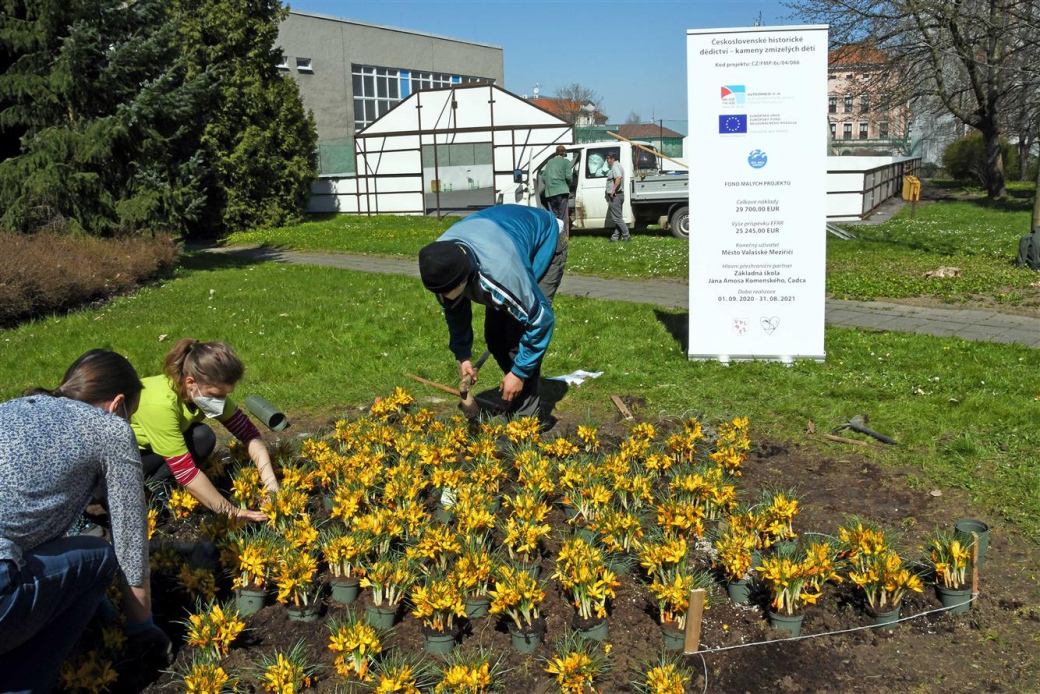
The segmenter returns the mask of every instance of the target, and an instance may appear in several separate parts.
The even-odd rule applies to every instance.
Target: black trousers
[[[484,336],[488,349],[504,373],[510,373],[519,350],[520,342],[526,330],[524,326],[505,310],[488,306],[485,316]],[[517,417],[540,416],[548,413],[542,413],[539,391],[539,383],[541,368],[540,363],[525,381],[520,393],[513,401],[508,412]],[[568,245],[566,236],[561,234],[555,253],[545,274],[539,282],[539,287],[551,305],[563,277],[567,257]]]
[[[184,434],[185,442],[190,453],[197,464],[202,462],[212,454],[216,445],[216,436],[213,430],[205,424],[199,423],[193,423]],[[173,481],[173,474],[163,457],[153,452],[149,449],[145,449],[140,452],[146,484],[150,484]]]

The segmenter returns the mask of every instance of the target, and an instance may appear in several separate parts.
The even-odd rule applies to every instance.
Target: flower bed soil
[[[967,503],[963,495],[948,489],[933,497],[914,470],[879,467],[837,446],[828,454],[801,444],[757,441],[742,469],[741,486],[752,496],[765,486],[797,486],[802,503],[794,524],[797,531],[830,533],[852,513],[878,522],[897,539],[894,543],[909,557],[923,556],[919,540],[937,526],[949,528],[961,517],[985,518],[993,528],[979,598],[967,615],[936,614],[902,623],[894,631],[871,630],[730,650],[688,659],[696,674],[689,692],[873,692],[884,691],[1005,692],[1033,690],[1040,678],[1040,594],[1037,547]],[[502,691],[535,693],[556,691],[540,660],[551,653],[553,641],[570,629],[574,612],[554,581],[545,581],[547,596],[541,607],[546,624],[545,643],[530,657],[512,650],[506,622],[495,615],[462,622],[459,649],[472,650],[482,647],[505,665]],[[329,693],[344,689],[333,669],[326,619],[362,608],[364,594],[355,604],[345,607],[326,599],[326,616],[312,624],[290,622],[284,605],[271,604],[246,620],[247,628],[224,661],[224,667],[247,673],[259,654],[290,648],[302,640],[325,671],[310,690]],[[633,669],[663,650],[656,606],[636,570],[623,577],[611,606],[609,646],[613,669],[599,684],[602,692],[632,692]],[[749,605],[731,605],[721,584],[713,589],[703,621],[702,650],[784,638],[785,634],[770,629],[765,621],[767,598],[758,587]],[[828,586],[818,604],[807,609],[802,634],[808,635],[854,628],[873,623],[856,591],[846,584]],[[155,578],[155,613],[174,641],[179,665],[188,660],[188,649],[183,647],[183,627],[171,622],[185,619],[190,602],[171,580],[160,575]],[[113,692],[170,692],[180,687],[170,673],[134,673],[124,666]],[[420,622],[403,609],[401,619],[385,646],[418,653],[424,648]],[[902,617],[941,607],[930,586],[904,599]],[[166,521],[160,528],[179,540],[197,537],[198,515],[184,521]],[[608,445],[628,434],[622,425],[600,425],[600,440]],[[255,678],[245,675],[238,691],[260,691]],[[552,433],[572,434],[578,423],[560,421]],[[555,527],[564,526],[563,512],[554,508],[548,522]],[[312,504],[315,522],[328,515],[316,498]],[[546,544],[546,554],[552,556],[559,547],[555,534]],[[542,579],[552,574],[552,559],[542,559]],[[228,581],[221,578],[221,595],[228,596]]]

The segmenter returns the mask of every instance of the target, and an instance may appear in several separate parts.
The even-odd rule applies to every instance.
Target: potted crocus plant
[[[417,563],[403,555],[395,558],[386,555],[366,566],[364,576],[359,583],[361,587],[371,589],[370,602],[365,603],[367,619],[375,627],[386,629],[393,627],[401,600],[415,581],[419,571]]]
[[[869,611],[874,615],[875,623],[889,629],[898,621],[902,599],[907,591],[922,592],[921,580],[902,565],[902,560],[890,546],[879,527],[857,523],[839,528],[843,556],[849,567],[849,580],[864,591]]]
[[[358,597],[360,579],[363,569],[360,562],[365,555],[373,549],[373,543],[369,535],[357,532],[345,533],[341,529],[323,532],[320,545],[323,556],[329,567],[332,599],[344,604],[350,604]]]
[[[659,607],[660,626],[667,650],[682,650],[684,646],[686,620],[691,590],[698,588],[707,589],[711,581],[709,575],[691,572],[685,565],[679,565],[663,570],[654,576],[649,588]]]
[[[498,568],[495,585],[489,592],[492,600],[489,610],[490,614],[505,614],[510,618],[509,627],[513,647],[523,653],[532,653],[544,639],[545,624],[540,614],[539,605],[545,597],[545,592],[525,569],[504,564]]]
[[[713,545],[718,554],[715,564],[722,572],[727,582],[727,592],[733,603],[747,603],[750,598],[753,556],[758,540],[756,535],[737,525],[728,525]]]
[[[463,538],[461,551],[451,571],[451,578],[461,591],[465,608],[465,616],[471,620],[487,615],[490,604],[489,592],[497,563],[487,546],[487,541],[481,536],[470,535]]]
[[[802,561],[786,557],[772,556],[764,559],[762,565],[756,569],[761,575],[763,582],[769,589],[771,599],[769,616],[770,626],[790,632],[794,636],[799,636],[804,615],[802,611],[804,604],[814,604],[820,594],[806,589],[806,567]]]
[[[315,622],[320,616],[321,604],[317,598],[318,588],[315,582],[317,571],[317,560],[309,551],[284,547],[279,552],[275,577],[277,592],[276,601],[287,605],[290,621]]]
[[[427,652],[443,655],[451,652],[455,648],[457,633],[456,618],[464,616],[465,612],[462,595],[456,583],[443,573],[427,573],[421,582],[412,588],[411,599],[414,606],[412,614],[423,622],[422,631]]]
[[[540,540],[548,535],[551,529],[550,525],[538,521],[533,518],[518,518],[514,513],[505,523],[502,529],[504,534],[503,544],[506,548],[510,558],[516,565],[529,573],[533,579],[537,579],[540,572],[540,565],[538,561],[538,545]]]
[[[553,577],[558,580],[565,593],[569,595],[576,610],[573,626],[583,637],[598,641],[606,640],[608,634],[607,611],[607,601],[615,596],[615,588],[620,584],[615,574],[606,565],[603,551],[578,535],[565,540],[559,552]]]
[[[967,581],[967,570],[970,564],[971,558],[969,545],[963,543],[952,534],[939,531],[929,540],[930,558],[935,574],[936,587],[941,603],[953,614],[968,612],[972,599],[972,590]]]
[[[373,627],[361,619],[358,612],[347,610],[343,619],[330,621],[327,625],[330,631],[329,650],[337,654],[333,664],[338,674],[349,681],[372,682],[372,669],[378,656],[382,651],[386,632]]]
[[[235,555],[235,560],[238,566],[233,583],[236,595],[236,602],[240,616],[248,616],[254,614],[262,608],[268,593],[268,583],[274,561],[273,552],[273,538],[267,530],[251,533],[237,533],[229,539]]]
[[[799,502],[794,490],[781,491],[777,490],[765,490],[762,495],[762,499],[759,505],[759,514],[763,518],[764,524],[762,535],[762,544],[767,547],[783,544],[793,544],[796,534],[793,528],[793,520],[799,509]]]

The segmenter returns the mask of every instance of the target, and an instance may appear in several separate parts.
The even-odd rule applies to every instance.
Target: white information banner
[[[791,361],[800,358],[823,360],[826,275],[827,26],[796,26],[697,30],[688,31],[690,241],[689,358],[694,359]]]

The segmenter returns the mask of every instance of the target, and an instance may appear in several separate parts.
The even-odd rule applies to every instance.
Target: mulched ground
[[[828,453],[797,442],[759,441],[745,465],[742,483],[752,498],[762,487],[796,486],[803,499],[795,525],[798,532],[832,533],[849,513],[878,521],[899,540],[894,543],[908,558],[924,555],[917,547],[937,526],[949,529],[958,518],[982,517],[992,528],[979,599],[967,615],[938,614],[906,622],[890,633],[873,629],[844,634],[755,646],[688,658],[697,674],[689,692],[1015,692],[1040,690],[1040,597],[1038,548],[1001,522],[972,508],[961,493],[943,489],[941,496],[932,496],[916,470],[878,467],[837,443]],[[549,654],[552,640],[568,630],[573,610],[551,581],[543,607],[547,625],[546,643],[531,657],[514,652],[504,623],[491,616],[463,624],[460,649],[485,648],[507,668],[502,691],[535,693],[556,691],[540,660]],[[632,692],[633,668],[660,652],[662,641],[651,596],[635,574],[623,577],[609,622],[613,671],[600,685],[602,692]],[[246,620],[248,630],[238,641],[224,664],[241,672],[248,670],[259,654],[290,648],[302,639],[330,674],[314,683],[313,692],[333,692],[342,687],[333,674],[325,621],[361,604],[348,607],[328,602],[326,614],[318,623],[290,623],[283,605],[271,605]],[[755,593],[749,606],[732,605],[721,588],[711,595],[703,624],[702,649],[709,649],[783,638],[785,634],[769,629],[765,620],[766,596]],[[872,623],[854,590],[844,585],[828,587],[818,605],[807,610],[802,635],[844,630]],[[157,577],[155,594],[159,621],[185,620],[183,595]],[[141,678],[125,677],[115,691],[169,692],[179,690],[169,673],[140,674]],[[420,653],[423,641],[418,620],[404,614],[387,645]],[[941,607],[931,588],[923,593],[904,600],[903,617]],[[628,427],[601,424],[600,440],[625,436]],[[560,421],[554,431],[571,434],[579,422]],[[240,690],[254,691],[255,681],[247,675]],[[176,643],[183,629],[171,624],[170,633]],[[551,574],[551,560],[544,559],[542,577]],[[555,510],[551,523],[563,524],[563,514]],[[178,528],[177,536],[191,536],[191,527]],[[182,664],[188,655],[183,648],[177,660]]]

